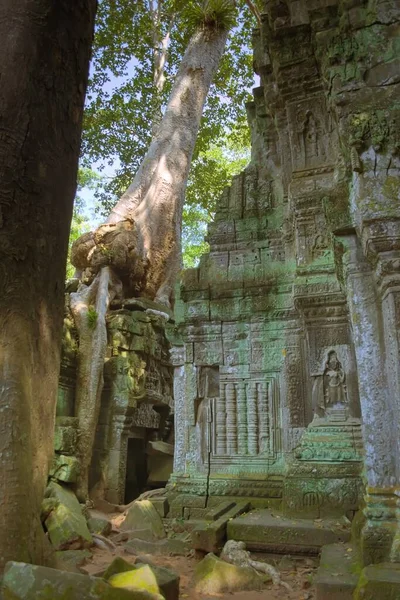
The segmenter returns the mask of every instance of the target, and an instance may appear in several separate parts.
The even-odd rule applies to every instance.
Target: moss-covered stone
[[[158,594],[154,594],[145,590],[131,590],[113,587],[107,582],[102,579],[90,576],[47,568],[24,563],[10,562],[6,564],[1,590],[4,600],[159,600],[163,598]]]
[[[52,466],[50,470],[50,476],[51,476],[60,481],[67,483],[75,483],[78,479],[80,472],[80,462],[76,457],[72,456],[68,456],[61,454],[56,454],[54,458]]]
[[[210,552],[197,566],[194,577],[195,585],[195,589],[197,593],[212,595],[227,592],[232,592],[244,590],[259,590],[263,588],[268,577],[264,578],[259,575],[252,569],[240,567],[230,564],[220,559]]]
[[[48,532],[51,543],[58,550],[66,549],[73,543],[78,543],[81,547],[91,545],[93,540],[88,528],[79,503],[73,492],[69,489],[54,482],[51,482],[46,491],[46,497],[56,499],[58,503],[54,510],[51,511],[45,522],[45,526]]]
[[[143,565],[139,568],[138,568],[113,575],[108,581],[113,587],[126,589],[130,590],[143,589],[153,594],[159,594],[160,592],[156,577],[149,565]]]
[[[155,539],[161,539],[166,537],[166,535],[161,518],[151,501],[147,500],[140,501],[135,501],[129,508],[125,519],[121,527],[122,530],[140,530],[147,529],[151,530]]]
[[[90,517],[87,522],[87,525],[90,532],[94,534],[99,534],[105,536],[109,535],[112,529],[112,525],[110,521],[104,518],[98,517]]]

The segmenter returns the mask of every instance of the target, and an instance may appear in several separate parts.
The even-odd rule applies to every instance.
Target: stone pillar
[[[236,401],[236,394],[235,385],[232,383],[228,383],[226,386],[226,408],[227,418],[226,422],[227,440],[227,452],[229,456],[237,454],[238,447],[237,438],[237,417],[236,410],[237,412]]]
[[[260,383],[257,387],[258,404],[259,424],[259,445],[260,453],[267,453],[269,448],[269,408],[268,383]]]
[[[247,387],[247,411],[248,433],[248,452],[250,455],[254,455],[258,454],[258,426],[257,403],[257,389],[255,383],[249,383]]]
[[[220,396],[216,400],[216,455],[225,455],[227,450],[227,442],[226,419],[226,407],[225,388],[225,384],[221,382],[220,387]]]
[[[182,474],[185,470],[185,455],[186,437],[185,433],[186,425],[186,420],[185,416],[186,412],[185,399],[186,380],[185,373],[185,350],[184,346],[176,346],[170,349],[170,359],[171,363],[174,368],[174,382],[173,386],[174,394],[174,433],[175,437],[174,460],[174,464],[173,469],[175,474]]]
[[[396,479],[397,467],[396,462],[397,434],[396,413],[394,409],[395,399],[391,394],[385,362],[387,351],[385,335],[385,320],[374,274],[362,251],[358,236],[354,233],[339,237],[345,249],[343,264],[358,372],[361,410],[362,414],[365,455],[365,468],[368,485],[365,497],[366,505],[364,511],[366,521],[361,534],[361,546],[364,563],[378,562],[391,559],[391,548],[397,525],[396,512]]]
[[[238,453],[241,455],[247,455],[247,423],[246,400],[246,388],[244,382],[237,383],[237,407],[238,446]]]

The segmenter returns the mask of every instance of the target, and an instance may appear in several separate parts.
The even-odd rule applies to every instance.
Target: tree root
[[[279,572],[270,564],[258,561],[254,561],[250,556],[250,552],[246,550],[246,545],[243,541],[228,540],[225,544],[220,556],[220,558],[230,563],[240,567],[245,567],[254,569],[255,571],[265,573],[271,576],[273,584],[278,586],[279,585],[292,592],[292,588],[287,583],[282,581]]]

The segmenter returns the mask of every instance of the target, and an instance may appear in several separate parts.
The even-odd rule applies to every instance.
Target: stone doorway
[[[127,458],[126,469],[125,490],[124,503],[127,504],[134,500],[145,490],[148,476],[148,471],[146,449],[146,442],[144,438],[136,438],[128,437]]]

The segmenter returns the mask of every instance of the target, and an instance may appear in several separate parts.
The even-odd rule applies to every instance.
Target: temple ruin
[[[400,158],[399,29],[400,7],[395,1],[269,1],[265,2],[261,28],[254,31],[254,65],[261,82],[247,108],[252,138],[252,161],[223,194],[208,232],[210,252],[202,257],[198,267],[184,271],[178,284],[174,315],[161,306],[140,298],[114,302],[108,318],[109,349],[105,366],[105,385],[92,469],[92,490],[110,503],[128,503],[146,489],[167,486],[164,495],[155,502],[163,517],[193,522],[190,546],[203,551],[215,550],[225,536],[245,541],[250,549],[289,553],[317,553],[327,544],[351,540],[360,568],[385,563],[389,573],[398,573],[400,545],[399,487],[400,483]],[[74,480],[73,442],[77,427],[74,415],[74,379],[76,343],[73,322],[66,318],[58,410],[54,477],[71,484]],[[325,598],[325,574],[321,571],[317,585],[318,600]],[[305,531],[297,524],[303,521],[315,524]],[[331,526],[344,518],[349,528]],[[359,579],[356,575],[350,584],[351,594]]]

